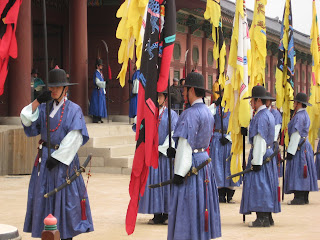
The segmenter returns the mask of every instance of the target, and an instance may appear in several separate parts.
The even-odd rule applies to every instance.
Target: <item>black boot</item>
[[[309,191],[304,191],[304,200],[305,204],[309,204]]]
[[[220,188],[218,189],[219,197],[219,203],[226,203],[226,188]]]
[[[162,216],[162,221],[164,225],[168,225],[168,214],[163,213]]]
[[[72,240],[72,238],[68,238],[66,239],[60,239],[63,240]]]
[[[161,224],[163,223],[162,219],[162,215],[161,213],[159,214],[154,214],[154,218],[149,220],[148,224],[154,225],[157,224]]]
[[[94,115],[93,116],[93,123],[98,123],[99,121],[99,117]]]
[[[269,218],[270,226],[274,226],[274,222],[271,211],[269,214]]]
[[[257,219],[254,221],[249,223],[249,227],[270,227],[269,214],[268,212],[258,212],[256,213],[257,215]]]
[[[294,194],[294,199],[288,202],[288,205],[304,205],[305,203],[305,196],[303,191],[295,191]]]
[[[227,188],[226,187],[227,198],[227,202],[230,203],[234,203],[236,202],[232,199],[234,195],[235,191],[235,190]]]
[[[98,118],[98,122],[99,120],[102,124],[103,122],[100,116]]]

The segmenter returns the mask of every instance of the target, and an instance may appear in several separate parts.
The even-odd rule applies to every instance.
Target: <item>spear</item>
[[[172,145],[171,132],[171,102],[170,85],[170,74],[169,72],[168,84],[167,88],[168,96],[168,126],[169,142],[169,149]],[[172,166],[172,159],[170,156],[169,160],[170,168],[170,179],[174,178],[173,177]],[[170,184],[170,188],[171,190],[171,186]]]
[[[185,53],[185,74],[184,78],[186,78],[187,74],[187,57],[189,50],[188,48]]]
[[[47,37],[47,33],[46,14],[46,1],[44,0],[42,1],[43,5],[43,18],[44,36],[44,44],[45,62],[45,81],[46,85],[45,87],[47,91],[48,89],[48,56]],[[48,160],[51,156],[51,150],[50,145],[51,147],[50,132],[50,127],[49,108],[49,103],[47,100],[46,105],[46,110],[47,128],[47,144],[48,156]]]

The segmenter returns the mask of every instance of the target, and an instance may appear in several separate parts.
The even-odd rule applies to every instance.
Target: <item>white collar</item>
[[[58,106],[54,100],[53,103],[53,109],[49,116],[52,118],[56,115],[57,111],[58,111],[65,101],[67,101],[67,97],[66,96],[59,102]]]
[[[192,106],[197,103],[203,103],[203,102],[202,98],[199,98],[195,100],[191,105]]]
[[[298,112],[307,110],[304,108],[300,108],[300,109],[296,111]]]
[[[263,106],[260,106],[255,114],[256,114],[260,111],[266,108],[266,105],[261,105]]]
[[[164,111],[166,107],[164,105],[159,111],[159,117],[163,111]]]

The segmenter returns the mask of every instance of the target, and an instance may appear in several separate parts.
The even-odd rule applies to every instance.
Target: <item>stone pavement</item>
[[[83,234],[75,238],[75,240],[140,240],[145,239],[166,240],[167,226],[153,226],[146,224],[152,215],[138,215],[135,232],[131,236],[127,236],[125,230],[125,218],[127,205],[129,200],[128,187],[130,176],[124,175],[117,175],[94,173],[90,179],[88,189],[94,223],[95,231],[91,233]],[[282,212],[274,215],[275,225],[274,227],[259,229],[247,228],[248,222],[255,220],[255,215],[246,216],[247,223],[242,223],[242,215],[239,214],[239,208],[241,197],[241,188],[238,188],[235,195],[236,204],[221,204],[222,235],[221,239],[230,240],[249,240],[253,239],[264,240],[284,240],[288,239],[311,240],[316,240],[320,239],[320,227],[319,223],[320,209],[320,192],[310,193],[310,204],[302,206],[290,206],[285,203],[293,198],[293,195],[285,195],[285,202],[282,206]],[[6,176],[0,177],[0,223],[12,225],[18,228],[22,239],[31,239],[30,234],[24,233],[22,231],[24,220],[27,197],[28,184],[30,176],[26,175],[24,176]]]

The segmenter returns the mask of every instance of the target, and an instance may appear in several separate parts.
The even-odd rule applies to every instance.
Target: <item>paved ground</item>
[[[126,235],[124,223],[127,205],[129,200],[128,191],[129,176],[120,175],[96,174],[91,177],[88,188],[94,222],[95,232],[80,235],[74,239],[80,240],[112,240],[125,239],[132,240],[149,239],[166,240],[167,226],[153,226],[145,224],[151,216],[149,215],[138,215],[137,225],[134,234],[130,236]],[[320,234],[319,220],[320,212],[320,193],[310,193],[310,204],[303,206],[289,206],[286,204],[282,204],[282,212],[274,216],[275,226],[270,228],[260,229],[252,229],[247,227],[249,221],[254,220],[255,215],[247,216],[247,222],[242,224],[242,215],[239,214],[239,205],[241,197],[241,187],[236,192],[235,196],[236,204],[221,204],[222,232],[222,239],[229,240],[253,239],[266,240],[288,239],[311,240],[320,240]],[[30,176],[5,176],[0,178],[0,223],[16,226],[24,239],[31,239],[30,234],[22,233],[26,205],[27,189]],[[285,202],[292,199],[293,195],[285,195]]]

